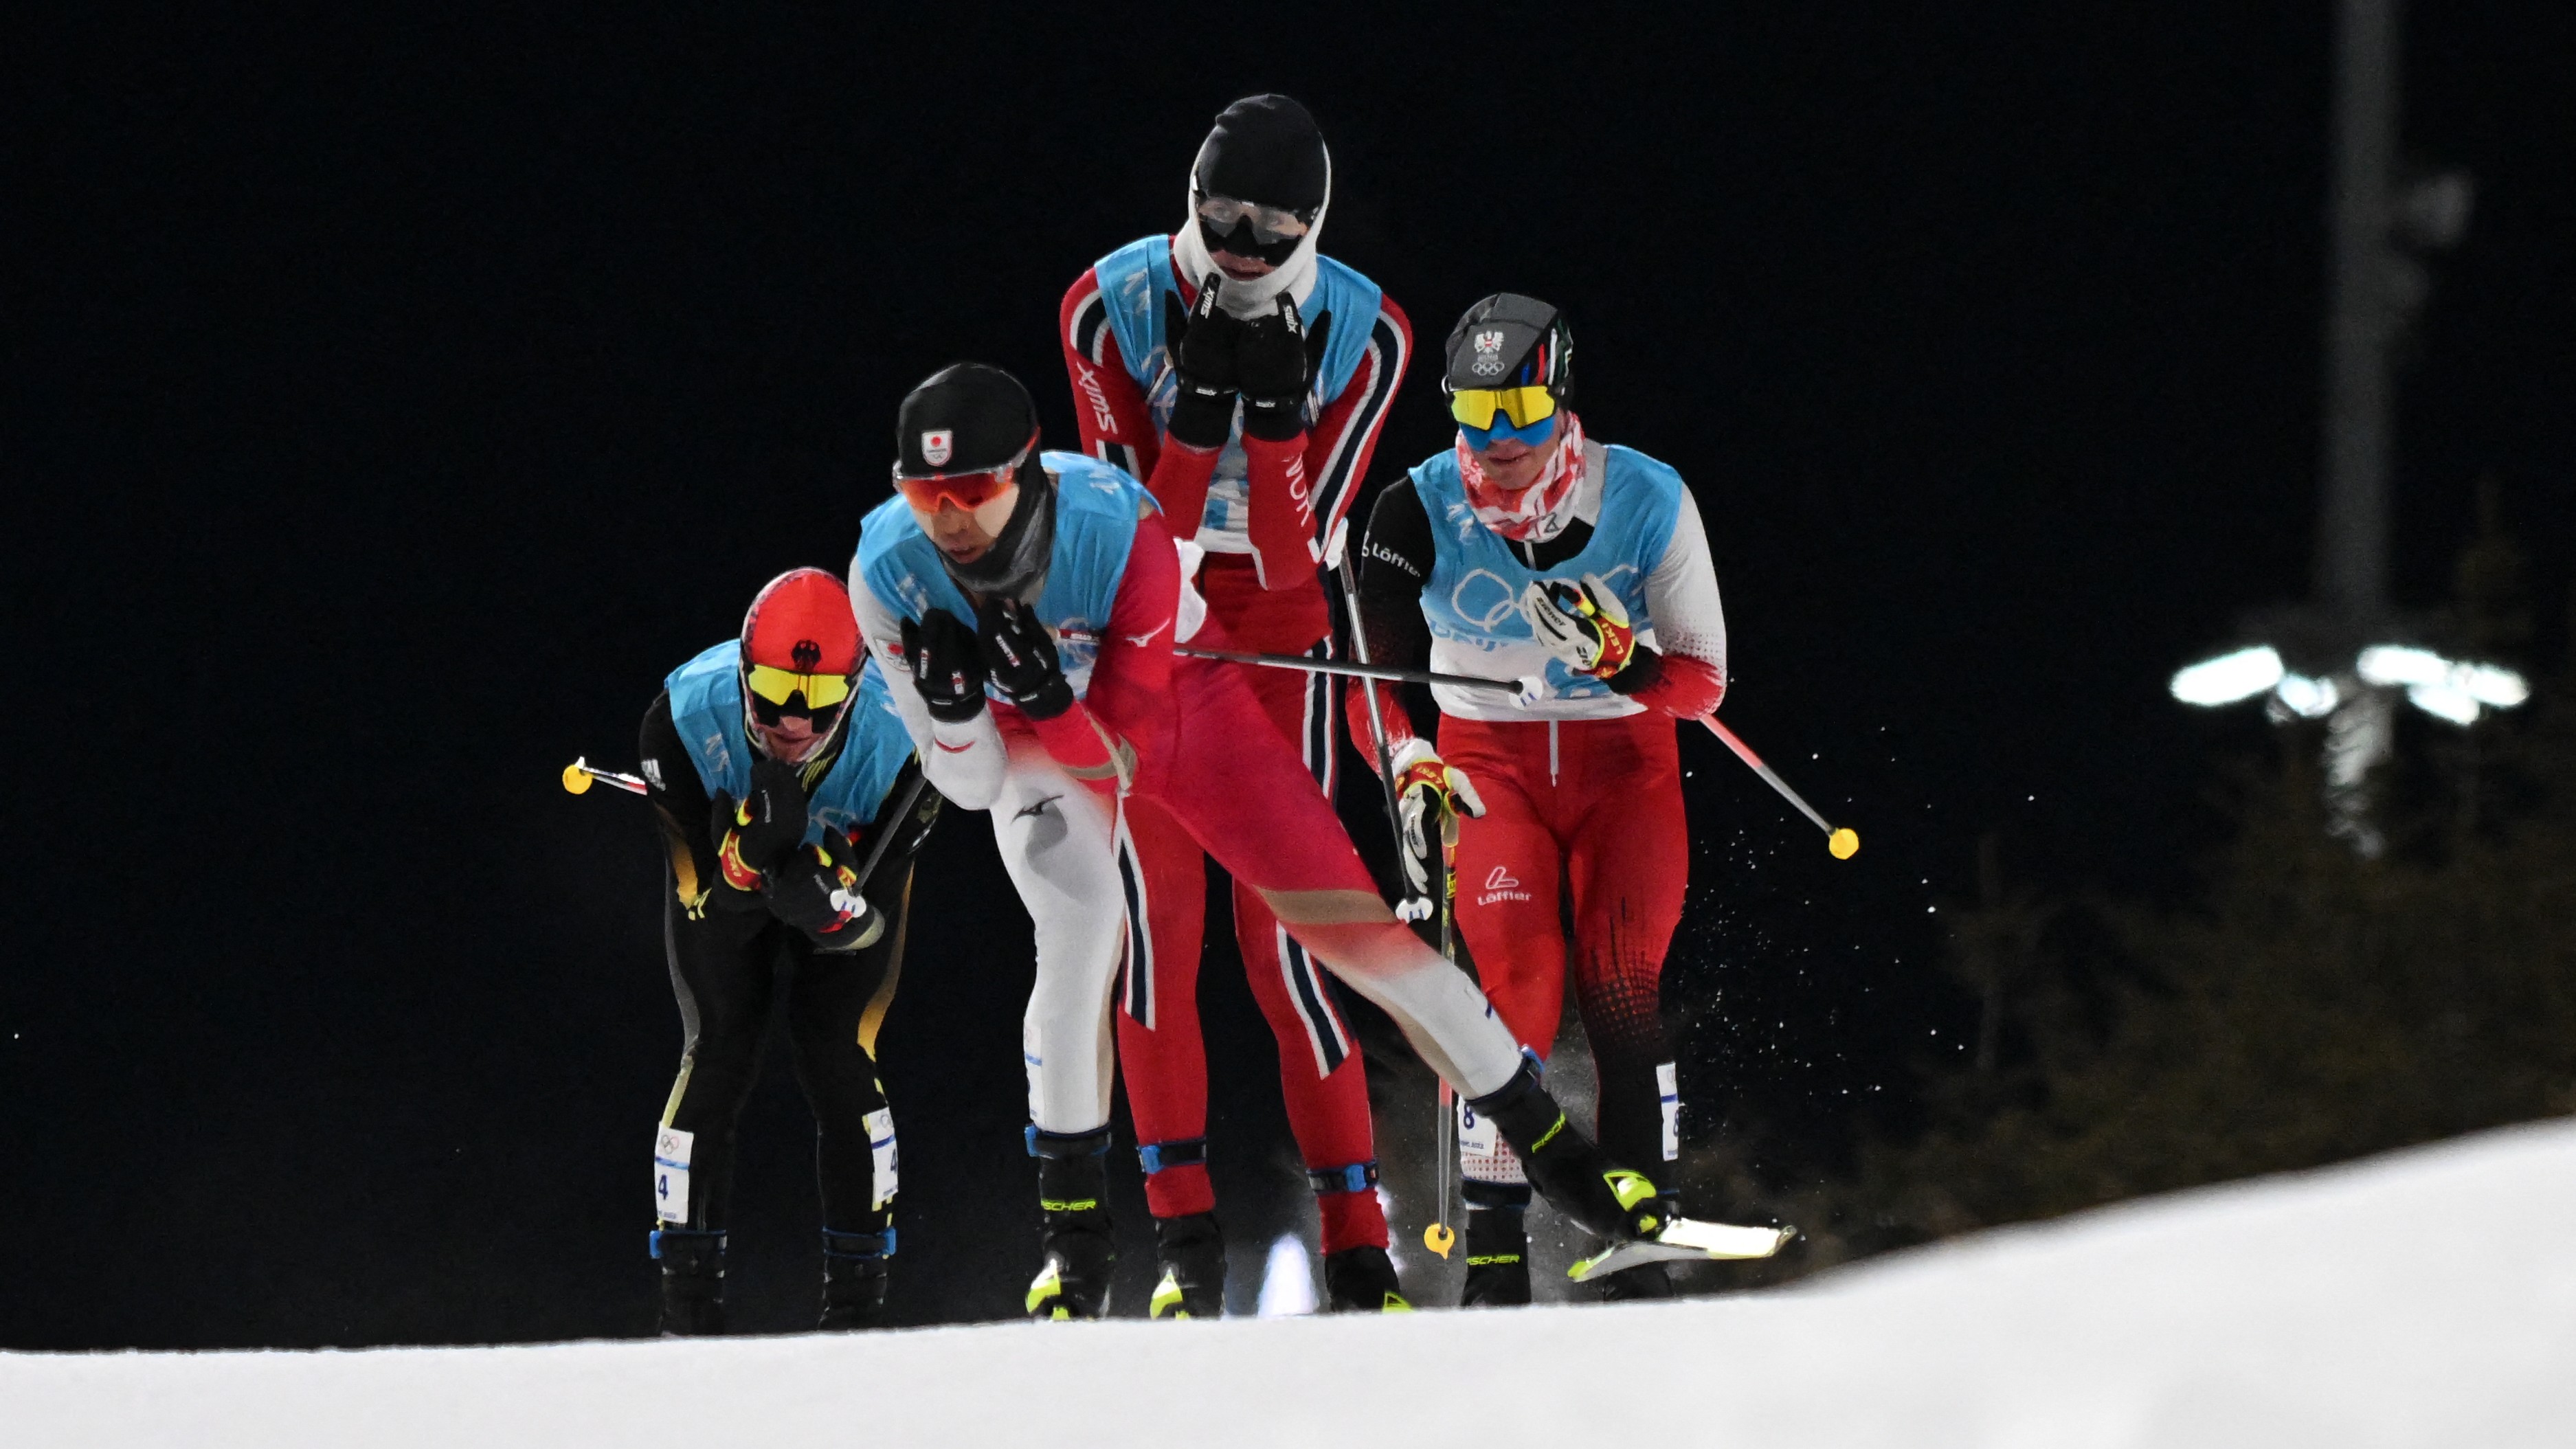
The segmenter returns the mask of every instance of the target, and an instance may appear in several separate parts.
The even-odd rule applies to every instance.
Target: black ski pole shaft
[[[863,890],[872,880],[876,869],[889,848],[901,823],[913,810],[927,785],[926,770],[917,769],[899,804],[891,812],[881,812],[878,817],[878,833],[857,875],[859,889]]]
[[[1367,663],[1364,652],[1357,663],[1316,659],[1300,656],[1208,649],[1185,645],[1174,645],[1175,655],[1315,673],[1381,680],[1390,682],[1432,684],[1490,690],[1519,695],[1524,687],[1520,682]]]
[[[1400,853],[1404,847],[1399,800],[1380,702],[1374,689],[1362,688],[1384,803],[1395,844]],[[1368,667],[1368,650],[1359,602],[1356,573],[1347,550],[1343,552],[1336,571],[1351,631],[1353,650],[1361,667]],[[1264,656],[1245,656],[1258,662]]]

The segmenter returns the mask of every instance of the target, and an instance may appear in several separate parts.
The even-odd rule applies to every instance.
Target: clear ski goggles
[[[806,708],[795,712],[807,715],[817,731],[828,728],[852,692],[852,676],[802,673],[756,663],[745,668],[744,679],[754,716],[763,725],[777,726],[791,701],[801,696]]]
[[[910,506],[921,513],[936,514],[944,500],[969,513],[1007,493],[1016,483],[1019,471],[1036,445],[1035,437],[1010,459],[995,468],[959,473],[906,474],[900,461],[894,465],[893,481]]]
[[[1256,244],[1270,246],[1304,237],[1310,228],[1310,221],[1293,210],[1261,205],[1228,197],[1202,194],[1197,201],[1194,213],[1220,237],[1232,233],[1238,224],[1249,218]]]
[[[1497,441],[1508,440],[1535,446],[1547,440],[1557,408],[1557,400],[1546,386],[1528,385],[1497,389],[1465,388],[1451,392],[1450,409],[1471,449],[1481,451]]]

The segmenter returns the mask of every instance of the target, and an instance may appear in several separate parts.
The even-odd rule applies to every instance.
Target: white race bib
[[[868,1114],[865,1119],[872,1152],[872,1210],[883,1207],[895,1197],[898,1184],[898,1153],[895,1129],[890,1108],[881,1108]]]
[[[1526,1182],[1525,1173],[1517,1157],[1492,1120],[1477,1112],[1462,1097],[1457,1104],[1460,1171],[1465,1179],[1487,1183],[1518,1184]]]
[[[1662,1063],[1655,1068],[1660,1101],[1662,1128],[1662,1158],[1666,1161],[1678,1160],[1680,1148],[1679,1114],[1680,1106],[1676,1063]]]
[[[684,1224],[689,1220],[690,1170],[694,1134],[663,1126],[657,1133],[654,1164],[654,1185],[657,1221]]]

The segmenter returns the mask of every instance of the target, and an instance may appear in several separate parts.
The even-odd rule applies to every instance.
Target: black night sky
[[[0,1346],[34,1348],[475,1341],[650,1331],[646,1147],[681,1041],[659,946],[656,857],[636,802],[557,786],[574,754],[622,764],[662,674],[734,629],[754,588],[789,565],[842,566],[884,483],[895,401],[932,368],[975,357],[1028,380],[1058,446],[1073,435],[1052,329],[1061,290],[1100,253],[1181,219],[1186,167],[1212,115],[1235,95],[1284,89],[1318,115],[1337,166],[1324,248],[1384,284],[1431,348],[1478,295],[1520,289],[1566,307],[1583,344],[1586,427],[1679,466],[1707,516],[1732,629],[1735,727],[1869,844],[1844,866],[1708,738],[1685,739],[1698,858],[1676,976],[1734,982],[1776,1022],[1757,1096],[1812,1128],[1816,1171],[1859,1130],[1847,1091],[1901,1099],[1907,1058],[1954,1016],[1932,908],[1965,896],[1983,832],[2024,876],[2150,894],[2182,887],[2218,757],[2263,746],[2255,711],[2186,712],[2163,682],[2249,608],[2303,593],[2310,563],[2323,302],[2329,7],[2200,4],[1703,7],[1614,25],[1594,7],[1291,7],[1017,16],[939,5],[904,23],[854,7],[664,15],[355,6],[11,19],[5,478],[11,506],[8,925],[0,971],[0,1143],[10,1235]],[[2486,476],[2545,581],[2576,563],[2576,11],[2526,0],[2414,6],[2406,44],[2406,146],[2479,183],[2466,244],[2441,258],[2401,382],[2397,592],[2436,603]],[[1035,1256],[1017,1036],[1027,932],[980,817],[952,815],[929,848],[883,1062],[905,1147],[897,1312],[907,1322],[1008,1316]],[[748,1115],[735,1227],[743,1326],[791,1328],[811,1309],[811,1129],[778,1053]],[[1250,1161],[1281,1133],[1266,1038],[1237,974],[1210,958],[1221,1153]],[[1444,444],[1450,427],[1417,364],[1369,477],[1374,486]]]

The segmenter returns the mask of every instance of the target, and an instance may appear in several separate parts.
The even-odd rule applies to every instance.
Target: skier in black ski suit
[[[668,1336],[722,1333],[725,1229],[736,1119],[758,1076],[760,1051],[782,967],[795,1073],[816,1119],[824,1262],[820,1328],[863,1328],[878,1319],[886,1297],[896,1173],[894,1128],[873,1056],[874,1039],[897,982],[913,856],[938,814],[940,795],[921,788],[910,740],[864,655],[844,585],[837,575],[801,568],[772,581],[753,604],[740,639],[711,647],[671,674],[642,722],[640,758],[668,859],[663,907],[668,963],[688,1039],[656,1139],[654,1256],[661,1263],[661,1331]],[[869,852],[885,831],[895,832],[872,874],[859,878]]]

